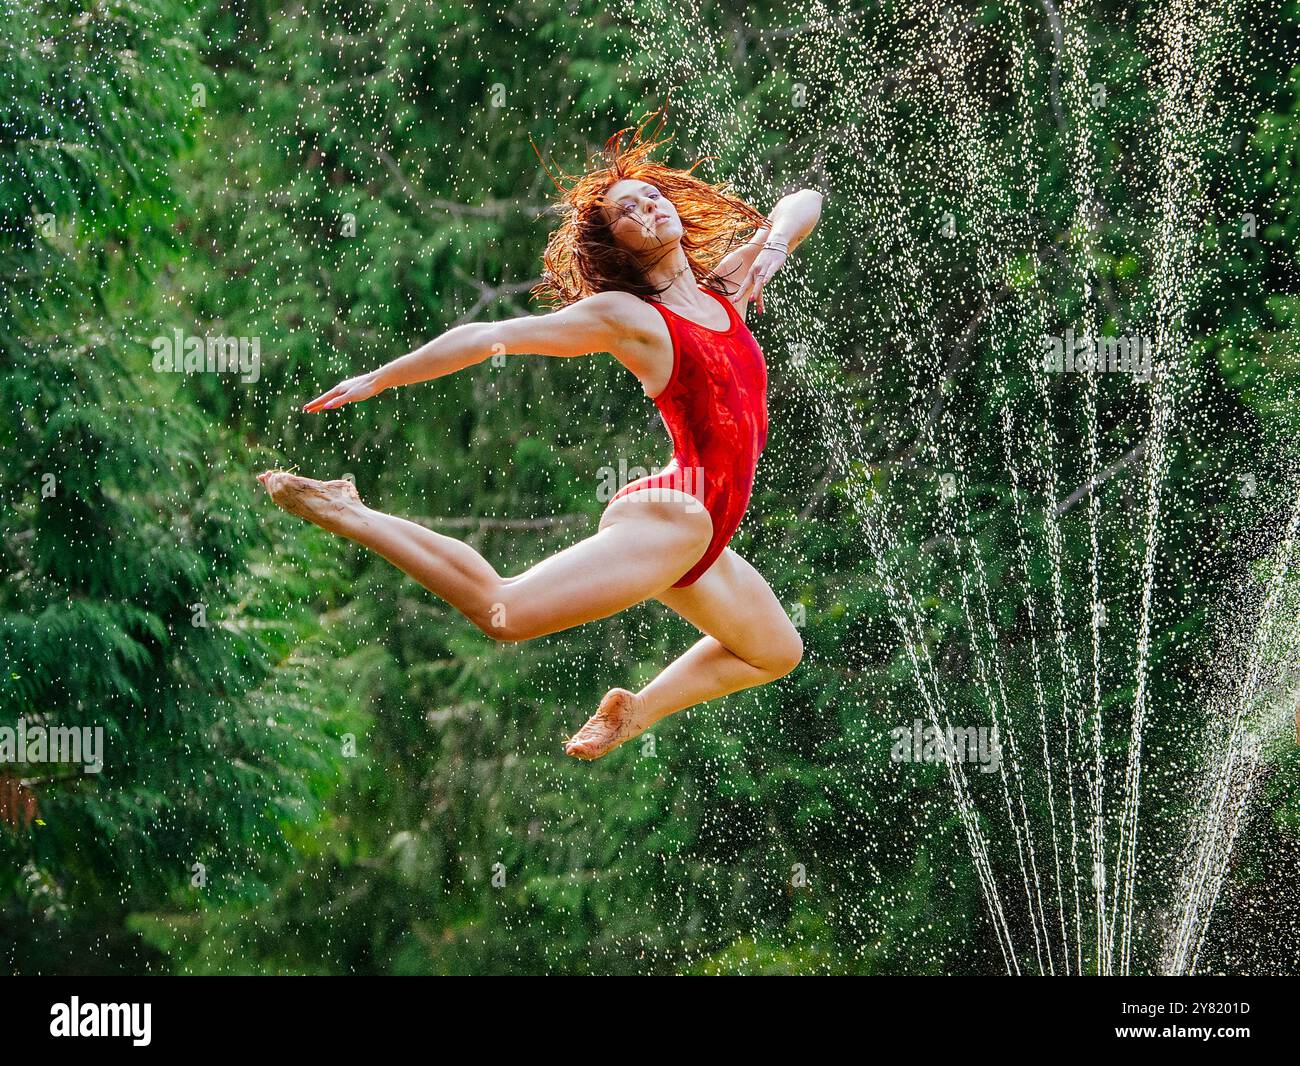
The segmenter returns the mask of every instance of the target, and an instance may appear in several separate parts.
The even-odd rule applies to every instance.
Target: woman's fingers
[[[364,398],[350,382],[343,382],[303,407],[305,412],[315,412],[337,408],[343,404]]]
[[[322,407],[323,410],[327,410],[334,409],[347,403],[354,402],[365,397],[359,396],[353,389],[349,389],[344,392],[333,399],[327,401]]]
[[[748,291],[752,288],[749,298],[755,304],[760,315],[764,312],[763,295],[763,289],[772,278],[783,261],[772,262],[771,257],[764,254],[758,257],[751,268],[742,291]]]
[[[315,399],[304,405],[303,411],[308,412],[315,412],[323,409],[328,402],[338,396],[345,388],[344,384],[340,384],[335,386]]]
[[[381,391],[376,374],[367,374],[342,381],[332,389],[303,406],[305,412],[316,412],[334,409],[348,403],[358,402],[366,399]]]
[[[763,297],[762,292],[763,288],[770,279],[770,275],[764,272],[760,272],[756,279],[755,285],[754,296],[757,311],[760,315],[764,312]]]
[[[752,265],[747,272],[735,299],[739,299],[747,294],[754,284],[756,269]]]

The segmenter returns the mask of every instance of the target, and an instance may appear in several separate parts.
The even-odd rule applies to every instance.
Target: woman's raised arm
[[[763,228],[754,233],[746,244],[734,250],[722,259],[715,271],[718,277],[739,284],[738,292],[731,298],[743,317],[747,306],[745,301],[756,302],[759,313],[763,311],[762,289],[775,273],[783,267],[790,254],[811,232],[819,220],[823,198],[822,193],[813,189],[802,189],[782,197],[769,215],[770,228]]]
[[[621,355],[619,348],[634,332],[627,319],[628,301],[637,299],[626,292],[597,293],[550,314],[530,315],[494,322],[473,322],[454,327],[428,343],[378,369],[342,382],[304,406],[303,411],[317,412],[364,400],[392,387],[411,384],[445,376],[498,355],[527,353],[563,357],[605,352]]]

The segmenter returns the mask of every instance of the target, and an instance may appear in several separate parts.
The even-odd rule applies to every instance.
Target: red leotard
[[[673,458],[663,470],[629,484],[616,493],[610,503],[628,494],[649,489],[675,489],[697,498],[713,519],[713,535],[706,552],[672,587],[679,588],[693,584],[716,560],[738,528],[750,499],[757,463],[768,434],[765,361],[758,344],[732,304],[723,296],[704,288],[725,307],[731,325],[723,331],[710,329],[676,314],[662,304],[649,301],[663,316],[672,341],[674,364],[668,384],[654,399],[673,441]]]

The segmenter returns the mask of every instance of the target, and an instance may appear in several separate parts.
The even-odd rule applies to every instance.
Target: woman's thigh
[[[716,639],[738,657],[761,669],[782,670],[798,659],[802,651],[802,640],[776,595],[761,574],[734,550],[728,548],[696,582],[684,588],[669,588],[658,594],[658,599],[704,633]]]
[[[687,511],[683,501],[639,501],[634,494],[613,503],[605,512],[598,533],[548,558],[519,575],[502,580],[498,615],[502,620],[499,636],[509,639],[527,639],[605,617],[656,596],[684,574],[706,549],[713,527],[707,513]]]

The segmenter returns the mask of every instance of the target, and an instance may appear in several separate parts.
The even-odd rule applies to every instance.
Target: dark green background
[[[960,605],[960,577],[983,559],[1017,728],[1034,741],[1026,604],[1051,612],[1050,573],[1039,519],[1015,520],[993,378],[1025,420],[1025,450],[1054,445],[1055,498],[1030,477],[1031,500],[1058,498],[1088,477],[1075,381],[1052,382],[1056,416],[1035,434],[1034,355],[979,323],[1002,299],[1016,323],[1043,305],[1059,328],[1079,324],[1082,251],[1070,144],[1053,111],[1051,30],[1039,4],[986,3],[950,8],[955,36],[918,53],[898,5],[860,12],[874,98],[853,100],[783,4],[707,5],[702,17],[720,46],[711,72],[690,26],[601,3],[186,5],[153,0],[132,5],[6,4],[0,26],[0,279],[0,485],[3,491],[0,718],[104,726],[110,758],[101,776],[27,780],[40,823],[0,825],[0,966],[13,973],[1004,972],[942,767],[891,764],[889,731],[925,713],[852,497],[868,481],[887,497],[892,569],[910,591],[958,721],[985,722]],[[523,646],[497,645],[393,569],[270,508],[252,473],[279,464],[316,476],[354,475],[367,502],[467,538],[504,572],[515,572],[595,530],[599,467],[662,462],[668,444],[636,382],[607,357],[564,361],[517,357],[324,417],[299,414],[302,401],[465,320],[526,313],[548,227],[549,184],[528,139],[567,170],[674,90],[672,114],[695,115],[727,85],[737,96],[729,148],[702,170],[757,200],[809,184],[829,191],[820,228],[767,293],[772,312],[752,325],[771,365],[772,438],[737,548],[767,576],[784,604],[806,612],[804,664],[780,683],[678,716],[655,729],[655,755],[634,744],[591,766],[563,759],[560,746],[609,686],[642,684],[694,638],[656,604]],[[1201,284],[1185,315],[1192,390],[1172,431],[1154,612],[1136,970],[1158,967],[1158,917],[1170,901],[1216,659],[1215,618],[1249,631],[1234,585],[1267,555],[1291,498],[1296,429],[1297,11],[1289,2],[1243,15],[1210,93],[1216,134],[1197,146],[1208,207],[1194,225]],[[1143,332],[1152,312],[1160,189],[1149,4],[1094,3],[1067,45],[1109,97],[1091,116],[1102,205],[1093,271],[1110,333]],[[1202,967],[1264,973],[1295,966],[1299,759],[1281,739],[1266,750],[1263,777]],[[1108,757],[1122,762],[1130,706],[1144,491],[1135,467],[1102,490],[1109,620],[1103,656]],[[148,342],[173,330],[260,338],[261,381],[155,374]],[[1109,379],[1099,384],[1099,456],[1107,464],[1144,438],[1144,392]],[[1081,505],[1064,518],[1061,569],[1071,641],[1086,639],[1088,534]],[[940,544],[934,484],[958,453],[973,547],[954,557]],[[906,450],[933,396],[899,320],[953,371],[934,447]],[[985,188],[965,181],[952,131],[963,106],[983,116]],[[1006,897],[1016,894],[1013,848],[989,782],[977,782]],[[800,368],[787,346],[812,317],[835,325]],[[1019,27],[1038,65],[1018,95],[1007,43]],[[874,130],[867,157],[835,149],[841,119]],[[1046,797],[1029,766],[1031,819],[1045,841]],[[678,128],[677,165],[712,147]],[[1020,534],[1036,545],[1027,571],[1015,563]],[[1016,100],[1029,100],[1029,142],[1017,124]],[[1254,472],[1261,492],[1242,498],[1241,472]]]

